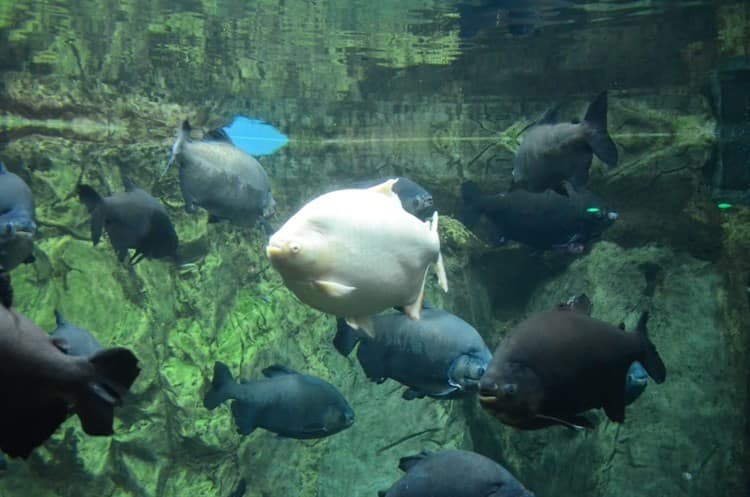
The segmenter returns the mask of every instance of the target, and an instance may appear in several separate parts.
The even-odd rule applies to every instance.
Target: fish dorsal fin
[[[431,453],[427,451],[423,451],[415,455],[403,457],[399,460],[399,467],[403,472],[407,472],[415,465],[430,455]]]
[[[125,176],[122,178],[125,191],[130,192],[137,188],[139,188],[138,187],[134,181],[129,177]]]
[[[263,375],[269,378],[286,375],[299,374],[299,373],[288,367],[278,364],[274,364],[262,370]]]
[[[232,140],[226,131],[222,128],[218,128],[205,133],[204,139],[212,141],[229,143],[233,144]]]
[[[547,109],[541,117],[535,124],[537,125],[550,124],[554,124],[558,122],[558,118],[559,104],[557,104]]]
[[[56,325],[59,327],[66,325],[67,323],[64,317],[61,312],[57,309],[55,309],[54,312],[55,317],[56,321]]]
[[[398,182],[398,178],[391,178],[379,184],[367,189],[373,192],[380,193],[391,196],[392,195],[396,195],[393,189],[394,185]]]

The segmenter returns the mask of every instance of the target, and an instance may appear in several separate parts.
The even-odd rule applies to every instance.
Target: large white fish
[[[368,189],[344,189],[321,195],[304,206],[271,236],[266,250],[273,266],[281,275],[286,286],[303,302],[321,311],[342,317],[354,328],[373,334],[372,315],[395,306],[401,306],[410,318],[419,319],[422,306],[426,273],[430,264],[435,264],[440,286],[447,292],[447,281],[440,251],[437,211],[430,221],[423,222],[403,209],[398,197],[392,190],[397,179],[391,179]]]

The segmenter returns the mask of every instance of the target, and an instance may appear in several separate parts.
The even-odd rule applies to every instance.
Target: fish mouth
[[[277,258],[283,255],[284,251],[281,247],[274,245],[267,245],[266,248],[266,253],[268,258],[271,259]]]
[[[482,404],[489,405],[493,405],[498,404],[499,400],[496,396],[482,395],[480,392],[479,397],[479,402]]]

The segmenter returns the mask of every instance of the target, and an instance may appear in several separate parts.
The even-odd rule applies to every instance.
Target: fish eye
[[[481,377],[482,376],[483,376],[485,372],[485,368],[481,366],[477,369],[477,375]]]
[[[290,249],[292,253],[296,254],[300,252],[301,250],[301,245],[297,242],[291,242],[289,246]]]
[[[506,397],[512,397],[516,394],[518,389],[516,384],[505,384],[502,388],[503,395]]]

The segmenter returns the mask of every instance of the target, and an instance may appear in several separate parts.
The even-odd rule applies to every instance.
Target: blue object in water
[[[236,116],[230,126],[223,128],[229,136],[235,145],[253,156],[259,156],[271,154],[289,142],[288,137],[283,134],[271,125],[262,121],[241,116]]]

